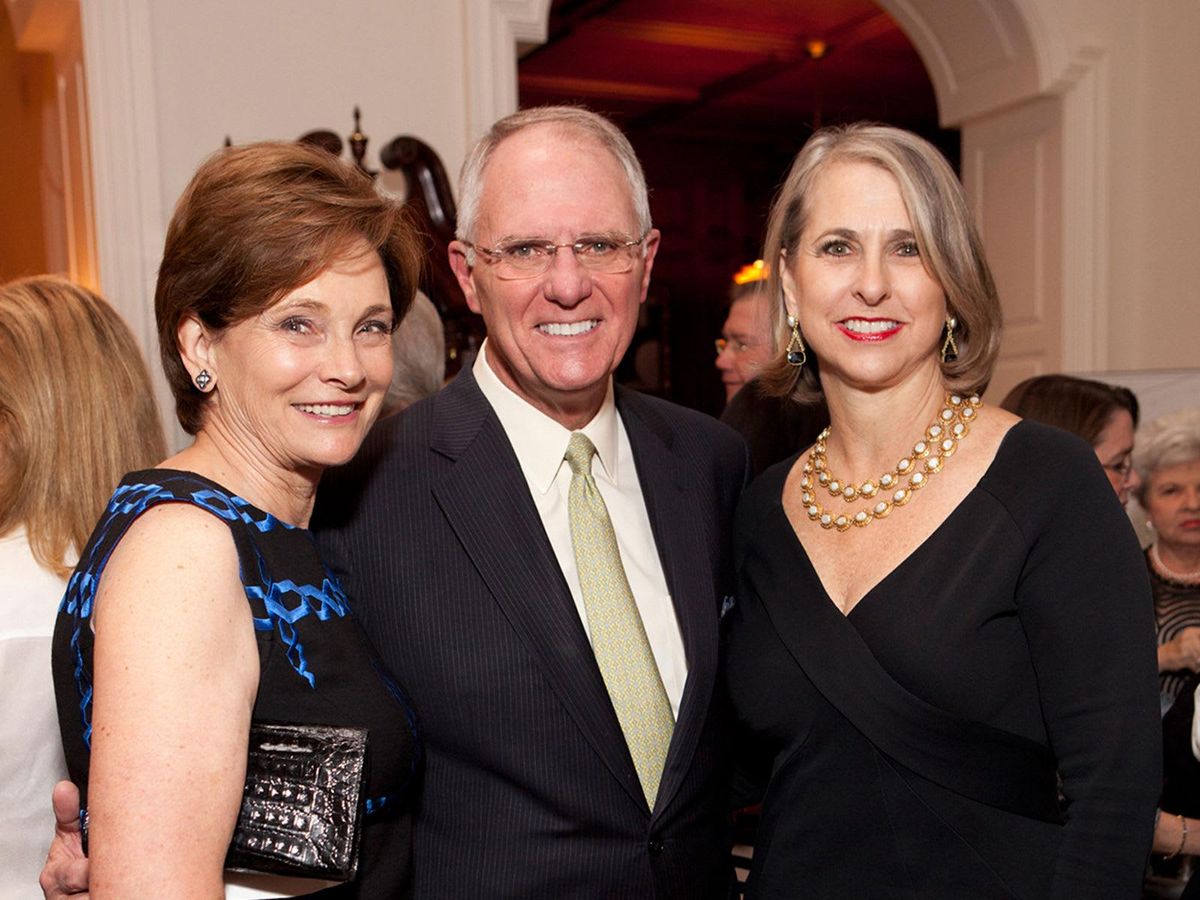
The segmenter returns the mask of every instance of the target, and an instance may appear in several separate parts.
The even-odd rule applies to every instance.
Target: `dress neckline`
[[[127,473],[123,480],[123,484],[131,479],[152,480],[159,475],[181,476],[201,482],[213,488],[233,500],[237,501],[238,505],[255,514],[262,520],[269,520],[290,531],[309,532],[309,528],[291,523],[260,507],[215,480],[197,472],[169,467],[153,467]]]
[[[1002,457],[1008,450],[1010,436],[1024,426],[1028,420],[1020,419],[1003,434],[992,458],[976,482],[958,503],[926,537],[867,589],[846,612],[833,600],[828,588],[821,578],[783,505],[783,492],[792,469],[799,457],[799,453],[787,466],[781,466],[782,476],[771,492],[772,512],[779,516],[787,533],[786,539],[798,551],[814,582],[819,586],[824,600],[844,619],[849,620],[860,607],[903,570],[909,567],[914,559],[940,536],[949,524],[976,495],[983,490],[985,484],[993,474]]]

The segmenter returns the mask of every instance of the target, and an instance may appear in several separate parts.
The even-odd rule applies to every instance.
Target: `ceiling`
[[[579,101],[613,116],[629,133],[648,132],[713,140],[790,141],[792,148],[816,125],[868,118],[889,122],[934,137],[938,131],[935,93],[916,49],[891,18],[870,0],[557,0],[552,4],[547,43],[527,49],[518,66],[521,106]]]

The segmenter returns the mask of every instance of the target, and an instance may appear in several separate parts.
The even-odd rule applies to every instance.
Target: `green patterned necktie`
[[[573,432],[564,457],[572,471],[568,505],[571,535],[594,654],[630,751],[641,784],[651,810],[654,806],[674,726],[670,704],[625,573],[611,521],[590,469],[595,447],[584,433]]]

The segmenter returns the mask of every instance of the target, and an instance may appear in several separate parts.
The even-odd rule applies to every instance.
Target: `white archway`
[[[1104,369],[1108,364],[1108,297],[1107,240],[1108,194],[1106,57],[1101,47],[1086,44],[1072,51],[1061,20],[1037,0],[951,0],[875,0],[896,20],[920,52],[934,85],[943,125],[961,128],[963,139],[963,178],[976,211],[1001,292],[1008,326],[996,383],[997,395],[1020,379],[1043,371]]]

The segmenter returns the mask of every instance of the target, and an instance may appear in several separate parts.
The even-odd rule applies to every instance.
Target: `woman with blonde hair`
[[[959,182],[937,150],[914,134],[885,126],[861,124],[818,131],[798,155],[770,214],[766,252],[781,353],[760,377],[781,397],[827,400],[831,423],[810,449],[768,470],[744,493],[734,527],[738,601],[725,617],[727,683],[744,734],[735,742],[766,785],[748,893],[751,898],[1057,898],[1138,896],[1151,837],[1160,763],[1150,598],[1136,539],[1091,447],[1075,437],[981,403],[998,352],[1000,304]]]
[[[0,287],[0,677],[5,699],[0,724],[0,898],[27,898],[35,886],[48,841],[50,814],[48,799],[52,785],[65,774],[50,671],[50,643],[56,611],[70,572],[109,496],[127,470],[152,466],[164,456],[164,444],[147,369],[132,335],[115,310],[93,292],[58,277],[20,279]]]

